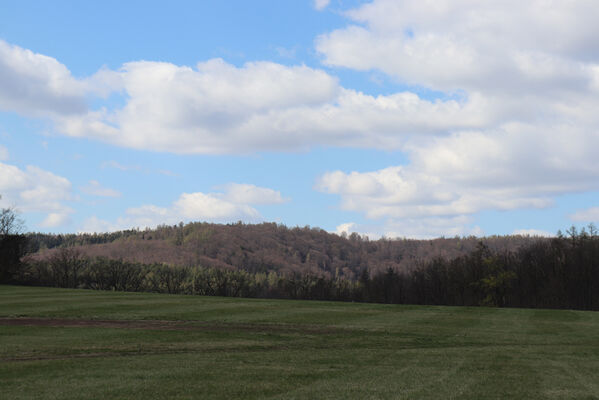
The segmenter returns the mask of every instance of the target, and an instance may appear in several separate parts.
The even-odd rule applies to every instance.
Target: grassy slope
[[[95,319],[129,319],[186,320],[197,329],[179,330],[130,329],[97,327],[41,327],[0,325],[0,377],[2,398],[86,399],[220,398],[332,398],[336,399],[449,398],[471,399],[492,398],[599,398],[599,313],[574,311],[409,306],[316,302],[237,299],[0,286],[0,317],[26,316]]]

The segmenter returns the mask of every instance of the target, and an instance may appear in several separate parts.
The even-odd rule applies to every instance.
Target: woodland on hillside
[[[83,246],[65,247],[42,253],[44,257],[24,257],[5,282],[29,285],[128,291],[140,291],[179,294],[372,302],[382,303],[547,308],[569,308],[587,310],[599,310],[599,237],[592,224],[588,231],[571,228],[567,236],[559,235],[555,238],[530,241],[513,250],[494,250],[482,241],[478,242],[473,250],[453,258],[436,257],[426,261],[419,261],[410,269],[396,270],[391,267],[371,271],[364,264],[355,278],[307,271],[287,272],[274,270],[252,271],[242,269],[144,263],[86,255],[80,250]],[[357,241],[356,248],[372,243],[367,241]]]
[[[275,271],[284,274],[313,274],[328,278],[340,276],[349,279],[356,279],[365,268],[374,273],[391,269],[397,271],[407,271],[414,268],[420,263],[438,258],[452,259],[473,251],[481,239],[470,237],[440,238],[432,240],[388,239],[370,240],[355,233],[339,236],[317,228],[304,227],[289,228],[283,225],[273,223],[253,224],[230,224],[191,223],[169,226],[163,225],[153,230],[132,230],[101,234],[56,235],[40,234],[28,234],[29,242],[28,254],[36,254],[32,257],[39,260],[50,256],[60,248],[76,247],[83,255],[90,257],[101,257],[145,264],[159,263],[190,267],[200,265],[204,267],[238,270],[254,273]],[[525,244],[544,239],[521,236],[494,236],[482,239],[486,246],[494,252],[513,251]]]
[[[113,233],[66,235],[5,233],[0,235],[0,282],[30,285],[94,289],[246,297],[333,300],[408,304],[477,305],[508,307],[599,309],[599,236],[594,224],[579,231],[574,227],[552,238],[513,236],[439,238],[433,240],[389,239],[370,240],[355,234],[338,236],[316,228],[290,228],[272,223],[249,225],[241,223],[224,225],[204,223],[192,223],[170,226],[163,225],[153,230],[131,230]]]

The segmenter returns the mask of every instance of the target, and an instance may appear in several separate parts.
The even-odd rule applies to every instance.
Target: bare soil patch
[[[112,328],[137,329],[166,330],[186,330],[193,327],[186,322],[178,321],[152,320],[107,320],[85,319],[49,318],[40,318],[21,317],[17,318],[0,318],[0,325],[17,326],[57,327],[89,327]]]
[[[216,323],[211,322],[189,321],[157,320],[111,320],[89,319],[49,318],[22,317],[10,318],[0,317],[0,326],[24,326],[47,327],[80,327],[87,328],[91,327],[133,329],[156,330],[206,331],[220,331],[224,330],[233,331],[264,332],[316,334],[334,334],[348,331],[347,330],[333,327],[319,326],[264,324]]]

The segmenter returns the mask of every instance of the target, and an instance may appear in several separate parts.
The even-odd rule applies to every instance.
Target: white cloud
[[[123,217],[118,218],[116,222],[112,222],[99,219],[95,216],[87,219],[83,224],[80,231],[85,232],[114,231],[136,227],[143,228],[147,227],[151,228],[161,224],[174,224],[183,221],[231,222],[240,220],[248,222],[257,222],[262,220],[260,213],[252,206],[262,204],[273,204],[285,201],[279,192],[270,189],[247,184],[237,184],[233,183],[224,186],[225,192],[197,193],[183,193],[168,208],[149,204],[127,209]]]
[[[599,10],[588,0],[576,0],[567,2],[535,0],[523,4],[514,0],[496,0],[481,2],[469,0],[412,1],[376,0],[345,13],[355,23],[317,38],[317,49],[324,55],[326,64],[363,70],[378,69],[409,83],[431,87],[442,90],[462,90],[501,93],[528,93],[532,90],[556,93],[585,90],[591,78],[591,72],[588,67],[599,58],[599,46],[595,40],[599,33],[596,21],[599,16]]]
[[[330,0],[313,0],[314,2],[314,8],[320,11],[327,7],[330,3]]]
[[[380,228],[380,226],[361,225],[353,222],[349,222],[338,225],[333,233],[341,236],[345,234],[349,236],[353,233],[359,234],[360,236],[364,238],[366,237],[371,240],[377,240],[386,235]]]
[[[457,133],[444,138],[437,138],[409,146],[411,164],[391,167],[371,172],[349,172],[335,171],[326,173],[318,179],[315,188],[321,191],[341,196],[341,209],[363,213],[370,220],[383,220],[388,225],[394,220],[403,219],[410,222],[411,228],[416,232],[416,219],[444,218],[450,220],[462,216],[471,216],[482,210],[509,210],[525,208],[542,208],[551,206],[555,195],[598,189],[599,166],[595,161],[594,149],[599,147],[599,136],[589,132],[577,130],[570,126],[546,128],[542,126],[514,124],[497,131]],[[440,234],[453,235],[454,231],[448,230]],[[433,226],[431,231],[441,232]],[[456,234],[469,233],[465,231]]]
[[[591,208],[580,210],[576,212],[569,216],[572,221],[583,222],[591,222],[595,223],[599,222],[599,207],[591,207]]]
[[[0,110],[13,111],[26,116],[57,118],[62,118],[85,115],[88,111],[87,96],[97,96],[104,97],[121,87],[120,75],[110,70],[102,69],[92,76],[82,79],[74,78],[67,67],[51,57],[33,52],[15,45],[10,44],[0,39]]]
[[[315,45],[328,65],[382,73],[402,83],[444,92],[443,100],[430,100],[409,92],[372,96],[344,87],[329,72],[301,65],[292,67],[268,62],[250,62],[238,68],[219,59],[206,61],[192,67],[146,61],[127,63],[118,71],[101,71],[89,78],[75,79],[58,61],[3,43],[2,71],[9,79],[1,79],[0,107],[29,115],[49,115],[60,133],[77,137],[90,137],[124,147],[181,153],[210,154],[301,150],[316,146],[347,146],[402,150],[410,163],[369,172],[334,171],[322,175],[316,188],[340,196],[343,209],[359,212],[374,221],[382,221],[385,232],[408,232],[407,220],[416,232],[475,232],[470,218],[481,210],[550,207],[558,194],[599,190],[599,167],[593,150],[599,148],[599,28],[599,8],[587,0],[557,1],[535,0],[523,4],[514,0],[471,1],[467,0],[413,1],[375,0],[346,13],[351,25],[320,36]],[[112,90],[121,90],[125,104],[122,108],[81,109],[84,94],[104,95]],[[199,196],[193,201],[209,203],[215,199],[236,205],[222,193]],[[12,84],[24,85],[23,93],[14,91]],[[236,213],[252,212],[233,207]],[[40,99],[28,94],[40,91]]]
[[[348,26],[320,36],[315,43],[326,64],[362,70],[380,70],[400,82],[450,93],[459,92],[470,104],[474,99],[485,107],[469,109],[474,114],[484,111],[479,122],[481,130],[498,130],[505,124],[518,123],[545,125],[548,134],[556,134],[552,126],[572,125],[591,134],[599,128],[599,119],[594,111],[599,104],[599,46],[595,39],[599,34],[599,26],[595,22],[599,14],[599,9],[584,0],[565,2],[534,0],[523,5],[511,0],[476,2],[469,0],[409,1],[376,0],[345,13],[355,22]],[[451,134],[460,130],[441,117],[445,127],[437,131]]]
[[[410,221],[408,232],[427,231],[448,234],[452,228],[468,232],[467,219],[482,210],[551,207],[555,195],[599,189],[599,166],[593,153],[599,144],[599,118],[595,110],[599,107],[599,45],[595,39],[599,34],[599,9],[585,0],[566,2],[535,0],[523,5],[514,1],[474,2],[470,0],[410,1],[376,0],[346,12],[353,24],[316,38],[316,47],[328,65],[367,71],[378,70],[401,82],[451,93],[458,91],[466,100],[462,104],[477,104],[482,113],[477,127],[461,128],[448,124],[448,117],[441,118],[437,136],[405,136],[403,148],[411,163],[369,172],[349,172],[335,171],[324,174],[317,182],[316,189],[341,196],[342,209],[361,212],[370,220],[380,220],[388,231],[399,221]],[[451,221],[443,231],[428,223],[433,220]],[[581,220],[590,217],[581,211],[571,217]],[[462,115],[478,114],[473,107]],[[431,118],[439,117],[440,113],[431,113]],[[418,123],[420,133],[424,124]]]
[[[94,180],[90,180],[88,184],[80,188],[83,193],[94,196],[107,197],[119,197],[122,195],[119,191],[109,188],[103,187],[98,181]]]
[[[74,136],[89,136],[124,147],[181,153],[211,154],[240,153],[268,150],[296,151],[318,145],[346,146],[397,149],[411,136],[422,134],[438,134],[450,130],[482,127],[486,119],[491,118],[485,100],[475,96],[468,100],[428,101],[408,92],[376,97],[338,87],[334,79],[324,73],[303,67],[295,70],[280,66],[272,74],[282,73],[290,83],[278,87],[277,81],[266,77],[270,72],[262,71],[255,77],[254,72],[242,75],[249,81],[244,84],[225,77],[211,76],[201,72],[189,72],[192,79],[174,77],[170,79],[150,75],[143,79],[144,85],[136,92],[128,91],[130,98],[126,107],[113,113],[92,111],[86,115],[64,118],[58,121],[57,127],[61,132]],[[215,82],[207,86],[208,92],[202,88],[190,89],[196,78],[200,82]],[[259,93],[274,92],[270,98],[261,101]],[[270,69],[271,66],[256,66],[251,69]],[[162,88],[153,88],[153,79],[158,85]],[[223,89],[224,93],[218,93],[214,88]],[[186,68],[172,66],[176,71]],[[225,69],[235,68],[226,64]]]
[[[129,99],[125,108],[112,112],[94,111],[82,116],[65,118],[57,122],[59,130],[74,136],[92,136],[109,142],[128,147],[187,153],[213,153],[242,152],[246,149],[253,150],[259,147],[278,146],[290,140],[283,138],[278,139],[272,129],[246,132],[256,118],[285,110],[295,106],[312,107],[329,101],[339,90],[336,80],[323,72],[303,66],[289,67],[267,62],[249,63],[239,69],[218,59],[197,64],[196,69],[155,62],[136,62],[125,64],[120,73]]]
[[[24,115],[32,116],[47,116],[57,114],[65,114],[84,113],[87,109],[84,99],[85,89],[85,84],[72,77],[69,70],[53,58],[43,55],[12,45],[0,40],[0,109],[14,111]]]
[[[324,71],[304,66],[286,66],[270,62],[249,62],[239,68],[216,58],[198,63],[194,68],[167,63],[144,61],[126,63],[119,71],[101,70],[92,76],[79,79],[72,77],[67,67],[52,58],[1,42],[0,47],[5,57],[1,63],[6,79],[0,79],[0,109],[14,111],[26,116],[46,117],[53,121],[56,132],[70,136],[92,138],[125,147],[168,152],[204,154],[243,153],[268,150],[298,151],[317,145],[350,146],[398,149],[410,135],[443,133],[448,130],[480,127],[491,116],[487,101],[475,95],[465,100],[429,101],[408,92],[382,96],[371,96],[340,86],[337,79]],[[125,107],[89,109],[88,100],[100,96],[105,96],[116,91],[122,94]]]
[[[241,219],[253,220],[258,218],[259,214],[257,210],[247,204],[241,203],[236,203],[226,200],[220,194],[206,193],[196,192],[198,193],[183,193],[180,197],[174,204],[173,210],[175,214],[182,217],[187,220],[196,220],[219,221]]]
[[[0,163],[0,193],[2,197],[0,201],[0,207],[15,207],[22,212],[36,212],[47,213],[47,217],[40,226],[45,227],[55,227],[57,223],[68,223],[68,215],[74,211],[64,203],[71,199],[71,184],[67,179],[33,166],[27,166],[25,170],[9,164]]]
[[[342,235],[343,233],[348,234],[354,232],[356,227],[357,227],[357,224],[353,222],[347,222],[349,223],[344,223],[337,226],[335,231],[338,235]]]

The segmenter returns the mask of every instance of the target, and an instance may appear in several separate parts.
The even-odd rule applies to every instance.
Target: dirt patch
[[[339,328],[324,326],[291,325],[285,324],[247,324],[235,323],[188,321],[150,320],[110,320],[88,319],[48,318],[34,318],[30,317],[4,318],[0,318],[0,326],[25,326],[48,327],[80,327],[87,328],[91,327],[132,329],[159,330],[202,331],[242,331],[249,332],[282,333],[323,334],[336,334],[347,331]]]
[[[17,326],[59,327],[89,327],[112,328],[139,329],[162,330],[181,330],[194,329],[187,322],[177,321],[151,320],[106,320],[84,319],[48,318],[0,318],[0,325]]]

